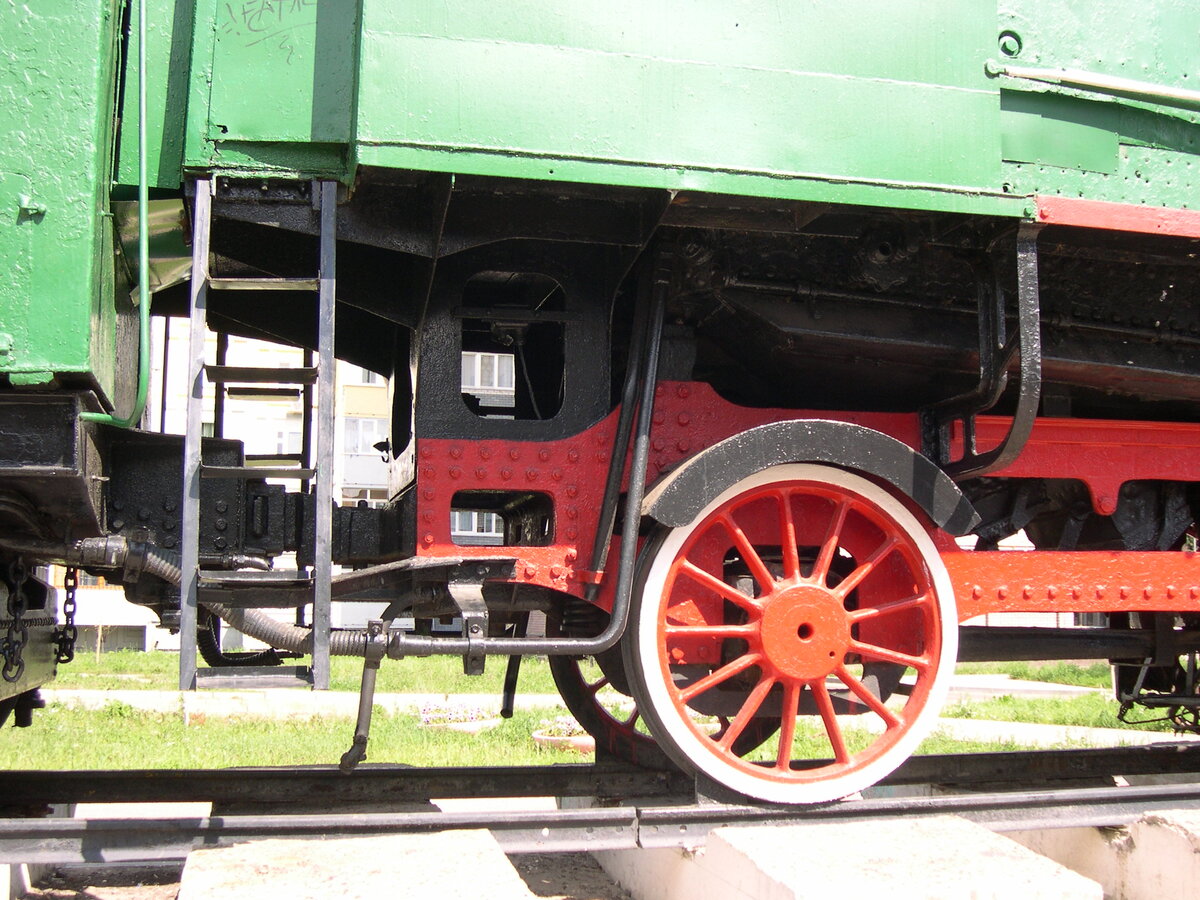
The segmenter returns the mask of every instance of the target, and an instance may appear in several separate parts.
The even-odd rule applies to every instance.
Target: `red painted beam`
[[[1110,515],[1116,510],[1120,485],[1133,480],[1200,482],[1200,424],[1102,420],[1039,418],[1021,455],[1002,470],[992,473],[996,477],[1031,478],[1076,478],[1088,485],[1097,514]],[[1010,418],[981,416],[976,423],[977,445],[983,449],[998,445],[1010,429]],[[952,455],[960,455],[962,444],[961,424],[956,422],[952,438]]]
[[[1200,237],[1200,210],[1158,207],[1038,194],[1036,198],[1037,220],[1045,224],[1064,225],[1111,230],[1189,237]]]
[[[985,552],[951,551],[941,554],[954,587],[960,622],[991,612],[1069,612],[1152,611],[1200,612],[1200,552],[1077,551],[997,551]]]

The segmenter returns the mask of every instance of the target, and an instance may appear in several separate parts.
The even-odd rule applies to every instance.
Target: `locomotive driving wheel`
[[[829,466],[792,464],[765,469],[726,489],[685,526],[660,530],[644,549],[625,655],[637,705],[663,749],[675,762],[741,794],[771,802],[802,803],[836,799],[873,784],[905,760],[936,722],[957,652],[956,612],[948,575],[926,530],[894,496],[862,477]],[[743,731],[775,732],[779,734],[750,754],[738,740]],[[705,727],[705,717],[727,717],[729,725],[716,731]]]

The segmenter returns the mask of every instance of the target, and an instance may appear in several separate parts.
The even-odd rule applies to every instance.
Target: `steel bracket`
[[[463,622],[463,635],[467,643],[467,651],[464,656],[464,675],[480,675],[484,674],[486,653],[485,646],[488,629],[488,610],[483,597],[482,582],[477,578],[456,573],[451,579],[448,585],[449,594],[459,612]]]

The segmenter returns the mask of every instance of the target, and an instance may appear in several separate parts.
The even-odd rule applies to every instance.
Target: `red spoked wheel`
[[[935,725],[957,652],[957,623],[951,583],[928,532],[896,497],[864,478],[829,466],[794,464],[765,469],[724,491],[687,526],[663,530],[649,542],[640,563],[639,588],[624,652],[636,700],[660,745],[674,761],[736,792],[770,802],[799,803],[833,800],[871,785],[899,765]],[[779,734],[750,755],[739,744],[739,735],[754,728]],[[726,717],[730,725],[711,734],[697,718],[707,716]]]

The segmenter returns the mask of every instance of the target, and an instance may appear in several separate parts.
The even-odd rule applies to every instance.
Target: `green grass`
[[[1119,704],[1105,695],[1090,694],[1071,698],[1027,698],[1008,695],[981,701],[964,701],[948,704],[941,713],[944,717],[1101,728],[1120,728],[1169,732],[1173,730],[1169,723],[1127,724],[1117,720]],[[1149,711],[1143,711],[1148,715],[1154,715]]]
[[[1050,662],[1006,662],[960,663],[956,668],[956,674],[1004,674],[1016,679],[1088,687],[1107,688],[1111,687],[1111,666],[1106,662],[1083,664],[1056,661]]]
[[[244,766],[336,764],[353,739],[353,722],[349,719],[274,719],[250,717],[222,718],[193,715],[186,725],[181,714],[139,712],[126,704],[114,703],[99,711],[68,709],[56,703],[36,714],[32,728],[4,730],[6,769],[202,768]],[[590,761],[574,752],[542,750],[534,745],[530,736],[548,712],[516,712],[514,717],[479,735],[419,727],[417,716],[389,715],[377,709],[372,724],[368,761],[378,763],[403,763],[421,766],[520,765]]]
[[[145,713],[116,701],[99,711],[71,709],[55,703],[36,714],[33,728],[4,730],[7,769],[158,769],[335,764],[350,744],[354,727],[350,719],[267,719],[254,717],[222,718],[192,715],[186,725],[181,714]],[[419,727],[417,716],[386,714],[377,708],[372,727],[368,762],[436,766],[523,765],[590,762],[592,756],[535,747],[530,735],[543,720],[565,710],[517,711],[514,717],[479,735]],[[916,752],[934,754],[1030,749],[1015,743],[989,743],[956,740],[935,732]],[[798,741],[810,757],[829,757],[828,745],[818,726],[798,729]],[[866,733],[848,729],[848,737],[854,749],[871,741]],[[772,754],[771,742],[755,756]]]
[[[187,725],[180,714],[145,713],[116,702],[101,711],[70,710],[56,704],[36,716],[34,728],[6,731],[9,768],[204,768],[230,766],[333,764],[349,745],[353,728],[349,719],[271,720],[251,717],[225,718],[193,716]],[[418,765],[520,765],[586,761],[591,758],[568,752],[536,749],[529,736],[542,720],[566,713],[563,709],[522,711],[481,736],[418,727],[418,717],[377,712],[372,730],[369,761]],[[1138,728],[1170,732],[1169,724],[1125,725],[1116,720],[1117,704],[1104,693],[1066,699],[1005,697],[951,704],[942,713],[948,717],[1108,728]],[[174,653],[123,651],[100,655],[83,653],[71,665],[61,667],[56,687],[82,689],[175,689],[178,658]],[[380,671],[377,691],[426,694],[501,693],[505,660],[490,659],[484,676],[464,677],[457,657],[386,661]],[[1036,663],[984,663],[959,665],[960,674],[1007,674],[1015,678],[1096,687],[1108,687],[1108,664]],[[990,743],[958,740],[936,731],[916,752],[934,754],[1030,749],[1012,742]],[[519,693],[556,693],[545,657],[523,661]],[[796,730],[797,754],[823,759],[830,754],[828,741],[819,723],[801,722]],[[334,690],[358,691],[361,661],[335,657],[330,681]],[[867,746],[873,736],[848,727],[846,737],[852,751]],[[775,738],[753,754],[764,759],[774,756]]]
[[[178,656],[170,652],[115,651],[102,654],[80,653],[71,664],[58,667],[58,676],[51,686],[66,689],[112,690],[154,689],[175,690],[178,683]],[[460,657],[437,656],[410,660],[385,660],[379,672],[376,689],[380,693],[426,693],[445,694],[468,693],[501,693],[506,665],[506,658],[489,658],[484,675],[475,677],[463,675]],[[518,685],[518,693],[557,693],[545,657],[530,657],[523,660]],[[336,657],[331,660],[331,690],[358,692],[363,662],[356,659]]]

